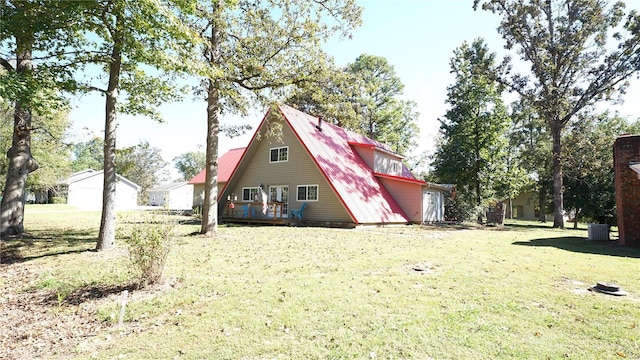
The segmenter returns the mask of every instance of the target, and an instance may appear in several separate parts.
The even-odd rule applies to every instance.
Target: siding
[[[193,185],[193,206],[203,206],[204,193],[205,183],[198,183]],[[226,202],[226,196],[221,198],[220,194],[226,182],[218,182],[218,187],[219,204],[222,204]]]
[[[259,136],[255,136],[223,196],[224,199],[233,192],[238,196],[238,207],[242,205],[242,188],[247,187],[256,187],[263,185],[266,193],[270,185],[289,185],[289,194],[288,209],[299,209],[303,202],[297,202],[297,185],[318,185],[318,201],[307,201],[307,207],[304,213],[304,220],[342,222],[353,222],[343,205],[310,156],[287,124],[282,124],[282,136],[265,136],[265,127],[274,121],[281,121],[271,117],[269,121],[265,121],[258,131]],[[288,146],[288,162],[270,163],[270,148]],[[221,208],[221,214],[225,209]]]
[[[389,179],[381,178],[380,181],[396,200],[411,222],[416,223],[422,223],[422,191],[423,185],[411,183],[397,181]]]
[[[69,184],[67,203],[82,209],[91,210],[100,210],[102,206],[103,175],[101,172],[78,181]],[[139,192],[125,181],[116,181],[115,205],[117,210],[132,209],[137,206],[137,193]]]
[[[537,220],[538,218],[535,213],[535,208],[537,205],[537,200],[533,192],[526,192],[519,194],[516,198],[512,199],[512,206],[516,214],[518,219],[529,220]],[[505,215],[507,218],[511,217],[511,211],[508,200],[504,200],[503,202],[506,206],[506,211]],[[518,213],[516,209],[517,207],[521,207]]]
[[[391,156],[388,154],[383,153],[379,151],[375,151],[375,165],[373,169],[374,172],[383,174],[387,174],[395,176],[402,176],[402,163],[401,159],[395,156]],[[395,162],[396,166],[395,169],[393,165]]]
[[[356,145],[352,145],[352,147],[356,152],[363,160],[371,170],[375,168],[375,162],[374,149],[370,146],[367,147],[363,146]]]

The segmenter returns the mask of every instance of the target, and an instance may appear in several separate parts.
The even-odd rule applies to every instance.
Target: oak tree
[[[565,189],[565,204],[567,209],[572,210],[574,217],[574,229],[579,221],[583,219],[594,222],[612,225],[616,225],[616,206],[614,181],[613,146],[617,137],[625,133],[638,133],[640,129],[640,120],[630,124],[626,119],[605,112],[601,114],[579,114],[568,126],[567,133],[563,137],[565,155],[563,161],[563,182]]]
[[[76,21],[91,3],[48,0],[5,0],[0,3],[0,72],[0,98],[13,104],[13,123],[12,142],[7,152],[8,162],[6,180],[0,205],[0,235],[4,237],[24,233],[24,200],[28,175],[39,167],[31,151],[32,130],[40,125],[33,122],[33,115],[37,113],[44,122],[53,113],[64,108],[65,100],[61,95],[62,90],[73,90],[73,70],[79,64],[70,60],[69,47],[79,46],[84,38]]]
[[[162,103],[179,99],[181,94],[173,81],[176,73],[194,71],[195,65],[191,62],[193,46],[198,37],[179,18],[181,6],[189,6],[189,1],[117,0],[102,0],[97,2],[97,8],[85,18],[85,27],[98,37],[87,50],[89,54],[86,61],[102,66],[106,73],[106,86],[100,87],[100,78],[85,85],[84,89],[97,91],[105,96],[104,155],[103,160],[104,180],[101,222],[97,250],[108,250],[115,245],[116,218],[115,205],[116,173],[116,140],[117,114],[144,115],[160,121],[161,117],[157,109]]]
[[[502,82],[528,102],[544,120],[552,138],[552,149],[554,208],[554,228],[564,228],[562,132],[576,115],[599,101],[611,99],[614,94],[624,91],[629,78],[640,69],[640,14],[633,10],[626,15],[624,2],[616,2],[611,5],[605,0],[474,0],[474,9],[480,7],[503,17],[497,31],[506,41],[505,49],[515,49],[521,60],[530,65],[530,72],[514,73],[508,65],[509,59],[505,61],[505,72],[501,78]]]
[[[220,130],[220,118],[224,113],[246,114],[251,107],[257,104],[265,105],[282,97],[287,87],[314,79],[326,71],[326,57],[320,46],[322,42],[337,33],[345,35],[359,23],[361,10],[353,0],[273,0],[269,1],[241,0],[222,0],[204,1],[195,6],[195,25],[199,29],[204,41],[203,58],[212,71],[204,78],[201,89],[207,100],[206,171],[201,233],[212,234],[217,231],[217,212],[218,137]]]

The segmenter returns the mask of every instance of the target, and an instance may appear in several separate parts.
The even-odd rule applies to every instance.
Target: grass
[[[623,248],[609,242],[586,242],[587,229],[560,230],[536,223],[511,221],[506,227],[425,227],[413,226],[348,230],[311,228],[222,226],[216,239],[191,235],[199,226],[185,221],[179,228],[181,236],[170,252],[164,275],[165,290],[138,297],[133,290],[122,329],[115,326],[114,315],[119,312],[119,301],[106,302],[98,311],[99,320],[114,324],[94,339],[90,346],[74,350],[77,358],[178,359],[476,359],[601,359],[640,358],[640,249]],[[28,206],[25,223],[33,239],[15,245],[23,260],[37,264],[42,271],[24,290],[42,289],[71,293],[90,284],[124,290],[127,279],[125,252],[119,250],[106,254],[85,251],[95,246],[99,213],[50,212]],[[615,282],[631,295],[617,298],[586,290],[598,281]]]

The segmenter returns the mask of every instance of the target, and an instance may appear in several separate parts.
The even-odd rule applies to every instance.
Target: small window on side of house
[[[271,148],[270,151],[270,160],[269,158],[270,163],[287,162],[288,160],[288,147],[284,146],[286,147]]]
[[[391,174],[394,175],[402,175],[402,163],[399,161],[392,160],[391,163]]]
[[[318,185],[299,185],[301,186],[297,186],[297,200],[300,201],[318,201]]]

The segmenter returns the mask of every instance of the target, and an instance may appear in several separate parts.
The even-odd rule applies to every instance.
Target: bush
[[[139,213],[123,221],[123,225],[119,229],[120,237],[124,238],[124,241],[128,248],[131,265],[131,270],[138,279],[140,287],[156,283],[160,280],[163,272],[168,254],[172,243],[175,238],[175,230],[177,225],[177,221],[167,213]]]
[[[198,219],[201,219],[202,215],[202,205],[195,205],[197,206],[193,206],[192,211],[192,216]]]
[[[51,199],[51,203],[54,204],[65,204],[67,203],[67,199],[64,197],[52,197]]]

